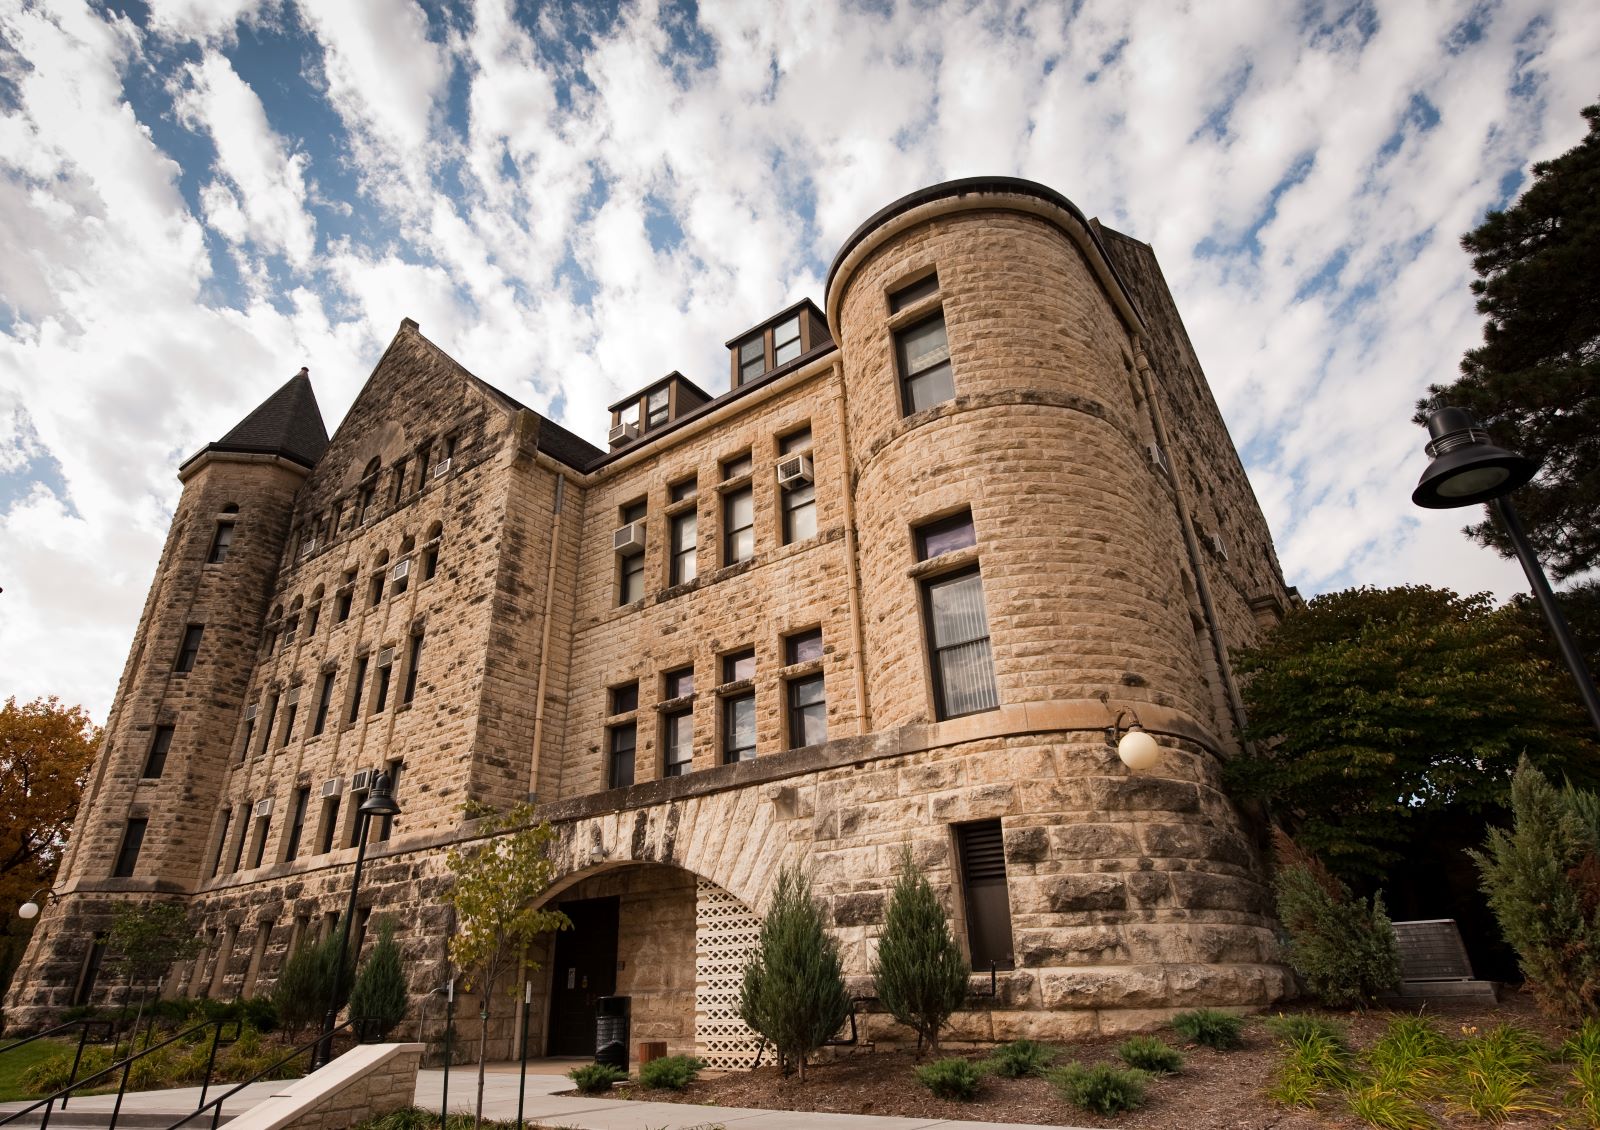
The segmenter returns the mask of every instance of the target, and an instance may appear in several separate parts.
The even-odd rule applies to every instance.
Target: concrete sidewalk
[[[557,1095],[573,1087],[565,1072],[583,1060],[530,1062],[524,1096],[524,1119],[531,1124],[580,1130],[790,1130],[1003,1130],[1018,1124],[971,1121],[765,1110]],[[168,1125],[197,1108],[199,1088],[128,1093],[124,1098],[118,1124],[145,1130]],[[489,1064],[485,1080],[484,1117],[495,1120],[515,1120],[517,1113],[518,1064]],[[57,1111],[51,1116],[50,1130],[92,1130],[106,1126],[116,1095],[74,1097],[67,1111]],[[449,1105],[452,1112],[473,1113],[476,1100],[476,1065],[459,1065],[449,1072]],[[419,1071],[413,1103],[434,1112],[440,1108],[445,1078],[442,1068]],[[251,1085],[224,1105],[225,1118],[234,1117],[283,1089],[282,1082],[264,1082]],[[0,1118],[29,1104],[18,1102],[0,1104]],[[38,1126],[35,1116],[11,1124],[18,1127]],[[210,1115],[188,1124],[192,1127],[209,1127]],[[1065,1126],[1043,1126],[1035,1130],[1076,1130]],[[228,1090],[228,1085],[211,1089],[210,1098]]]

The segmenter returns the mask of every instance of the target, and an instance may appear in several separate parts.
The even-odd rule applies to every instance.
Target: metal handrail
[[[333,1035],[343,1029],[348,1029],[359,1038],[357,1026],[372,1023],[367,1018],[348,1020],[327,1031],[321,1031],[313,1040],[297,1047],[248,1079],[239,1083],[207,1104],[202,1093],[202,1104],[193,1111],[169,1126],[165,1130],[176,1130],[204,1112],[208,1108],[215,1108],[212,1115],[211,1130],[217,1130],[222,1112],[222,1106],[227,1100],[246,1087],[262,1079],[298,1056],[312,1051],[325,1041],[331,1042]],[[107,1130],[114,1130],[115,1120],[114,1116]]]
[[[64,1110],[71,1094],[78,1089],[89,1086],[119,1070],[122,1074],[108,1129],[115,1126],[126,1091],[131,1067],[134,1062],[205,1029],[215,1027],[201,1091],[201,1103],[208,1089],[223,1028],[229,1021],[223,1018],[205,1021],[111,1064],[99,1071],[80,1080],[69,1079],[67,1086],[19,1110],[10,1113],[0,1119],[1,1127],[43,1107],[45,1111],[38,1130],[47,1130],[56,1100],[60,1098]],[[73,1077],[81,1060],[82,1045],[80,1041],[79,1057],[74,1062]],[[238,1022],[242,1033],[242,1017]]]
[[[114,1028],[115,1022],[111,1020],[92,1018],[81,1018],[58,1024],[50,1028],[26,1037],[0,1048],[0,1055],[26,1045],[36,1040],[47,1038],[72,1027],[82,1027],[86,1030],[89,1025],[104,1024],[108,1026],[108,1032]]]

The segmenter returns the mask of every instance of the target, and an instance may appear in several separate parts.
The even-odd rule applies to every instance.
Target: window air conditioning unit
[[[395,656],[395,648],[391,646],[380,650],[376,659],[377,666],[382,667],[391,665]]]
[[[623,422],[612,427],[608,434],[610,443],[615,444],[630,441],[638,437],[639,433],[639,424],[631,422]]]
[[[253,810],[253,817],[258,819],[268,817],[271,815],[273,807],[273,798],[267,797],[257,801]]]
[[[631,555],[645,551],[645,520],[641,519],[621,527],[614,532],[613,545],[614,552],[624,555]]]
[[[244,721],[249,722],[254,721],[258,714],[259,708],[256,704],[246,708],[244,712]]]
[[[284,700],[286,705],[295,705],[299,702],[300,694],[300,688],[296,687],[288,692]]]
[[[408,577],[410,570],[410,562],[408,558],[395,564],[391,573],[391,581],[398,582],[403,580]]]
[[[302,545],[301,554],[302,559],[310,557],[315,551],[317,547],[317,539],[313,536],[306,539]]]
[[[1150,463],[1154,468],[1170,477],[1171,473],[1170,465],[1164,452],[1158,444],[1152,442],[1148,447]]]
[[[791,489],[814,482],[814,469],[812,457],[808,454],[797,454],[779,460],[776,467],[778,486],[783,489]]]
[[[452,465],[452,458],[443,458],[434,468],[432,474],[433,478],[437,479],[443,477],[449,473]]]
[[[1219,534],[1215,534],[1202,530],[1201,539],[1209,551],[1223,561],[1229,560],[1224,541]]]
[[[363,769],[355,772],[351,777],[350,788],[353,793],[369,790],[374,771],[370,769]]]
[[[337,777],[328,779],[322,784],[320,792],[321,797],[325,799],[339,797],[343,783],[342,778]]]

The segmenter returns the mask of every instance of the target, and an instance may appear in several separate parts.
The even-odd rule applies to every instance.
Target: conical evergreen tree
[[[282,1023],[291,1030],[303,1029],[320,1020],[325,1014],[333,990],[341,940],[341,918],[335,920],[321,941],[303,944],[283,962],[272,996]],[[348,1000],[354,974],[354,959],[347,953],[344,974],[340,980],[341,992],[337,1007],[341,1007]]]
[[[738,1011],[745,1024],[775,1044],[782,1073],[798,1070],[801,1083],[805,1080],[805,1058],[825,1043],[844,1023],[851,1007],[843,981],[837,941],[826,931],[822,911],[812,896],[809,883],[796,866],[781,869],[772,902],[763,921],[758,950],[745,969]]]
[[[924,1041],[935,1056],[939,1051],[938,1033],[965,998],[969,969],[953,937],[937,896],[923,874],[916,869],[909,846],[903,852],[873,967],[877,996],[895,1019],[918,1033],[919,1052]]]
[[[408,1006],[408,994],[399,945],[394,941],[395,927],[392,919],[385,917],[377,923],[378,939],[357,976],[350,998],[350,1015],[352,1019],[369,1022],[370,1031],[363,1028],[362,1038],[385,1037],[405,1016]]]

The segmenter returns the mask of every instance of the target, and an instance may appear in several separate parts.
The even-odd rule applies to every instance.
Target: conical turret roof
[[[328,436],[306,368],[302,368],[299,372],[244,418],[220,440],[210,445],[208,450],[279,455],[308,467],[313,466],[328,446]]]

